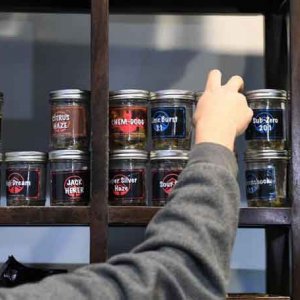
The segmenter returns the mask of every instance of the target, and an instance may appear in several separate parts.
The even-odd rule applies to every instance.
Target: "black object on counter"
[[[4,263],[0,269],[0,287],[15,287],[19,285],[27,283],[31,283],[39,281],[48,276],[54,275],[56,274],[67,273],[67,270],[59,269],[44,269],[28,267],[22,264],[15,259],[14,256],[9,256],[7,261]]]

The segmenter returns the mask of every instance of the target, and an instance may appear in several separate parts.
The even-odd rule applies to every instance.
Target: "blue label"
[[[276,199],[276,184],[275,169],[272,167],[264,169],[254,169],[246,171],[246,192],[248,200],[256,199],[267,200],[272,200]]]
[[[246,131],[246,140],[255,140],[259,139],[272,140],[281,140],[285,139],[284,119],[283,110],[281,109],[254,109],[253,112],[254,112],[253,116],[252,121]]]
[[[186,138],[186,111],[185,107],[164,107],[160,108],[151,108],[151,115],[152,137],[155,138]]]

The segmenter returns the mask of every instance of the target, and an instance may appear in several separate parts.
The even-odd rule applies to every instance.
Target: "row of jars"
[[[163,90],[152,93],[142,90],[129,90],[110,91],[109,112],[110,150],[132,149],[143,150],[150,149],[154,151],[161,150],[189,150],[191,145],[192,133],[192,116],[195,105],[202,93],[183,90]],[[271,89],[252,90],[245,94],[251,108],[253,109],[254,115],[245,135],[248,149],[253,149],[255,150],[264,149],[282,150],[287,148],[287,122],[286,109],[287,95],[286,91]],[[147,147],[148,140],[148,132],[150,132],[152,143],[151,147]],[[148,117],[148,103],[150,99],[150,112]],[[149,118],[151,121],[150,127],[147,121]]]
[[[20,152],[6,152],[3,159],[1,154],[1,161],[5,161],[6,169],[5,183],[6,189],[7,206],[44,206],[46,201],[47,165],[47,154],[43,152],[31,151],[22,151]],[[89,156],[88,152],[77,150],[56,150],[49,152],[49,174],[48,174],[50,186],[50,205],[59,206],[75,206],[88,205],[89,201],[90,185]]]
[[[179,175],[187,163],[188,157],[188,151],[172,150],[166,150],[152,151],[150,154],[150,168],[148,165],[148,152],[139,150],[120,150],[111,152],[110,157],[109,188],[109,205],[146,205],[161,206],[166,204],[169,199],[169,195],[177,182]],[[248,151],[245,156],[246,166],[245,174],[246,184],[246,194],[249,207],[285,207],[290,206],[286,193],[287,187],[287,169],[289,158],[289,153],[285,150],[263,150],[261,151]],[[147,186],[151,187],[148,194]],[[150,177],[150,182],[148,183],[147,177]]]
[[[148,157],[148,152],[141,150],[117,150],[110,153],[109,189],[109,205],[132,205],[136,206],[145,205],[162,206],[166,204],[169,199],[169,195],[178,181],[178,177],[186,165],[188,158],[188,151],[176,150],[166,150],[154,151],[150,153],[151,170],[149,174]],[[146,188],[151,185],[150,189]]]
[[[126,149],[145,150],[150,149],[154,151],[161,150],[190,150],[192,134],[192,117],[196,96],[194,92],[183,90],[163,90],[152,93],[142,90],[127,89],[110,92],[109,103],[109,113],[110,151]],[[152,144],[149,148],[148,132],[151,132]],[[151,104],[150,113],[148,111],[148,103],[149,99]],[[152,121],[148,124],[149,119]]]

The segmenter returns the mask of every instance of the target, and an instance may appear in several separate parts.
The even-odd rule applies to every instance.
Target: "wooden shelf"
[[[254,0],[250,1],[232,0],[184,0],[186,1],[178,0],[110,0],[110,13],[135,14],[172,13],[186,13],[190,14],[209,13],[265,13],[282,11],[282,9],[286,9],[286,5],[282,5],[287,1],[281,0]],[[79,13],[90,13],[90,0],[12,0],[1,0],[0,7],[0,11],[27,12],[46,12]]]
[[[284,296],[262,295],[264,294],[230,294],[229,296],[228,294],[227,300],[290,300],[290,297]]]
[[[0,207],[0,226],[15,225],[28,225],[32,226],[39,225],[49,225],[53,226],[68,225],[88,225],[90,222],[89,207]]]
[[[291,208],[241,208],[240,213],[240,217],[239,226],[242,227],[261,227],[261,228],[269,226],[289,226],[291,223]],[[141,226],[146,226],[155,214],[160,208],[156,207],[140,207],[110,206],[109,209],[109,225]]]

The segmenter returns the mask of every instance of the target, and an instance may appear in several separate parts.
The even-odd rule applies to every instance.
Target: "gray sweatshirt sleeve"
[[[155,216],[147,228],[145,241],[129,253],[116,256],[112,258],[105,264],[96,264],[84,267],[70,274],[50,277],[37,284],[29,284],[12,289],[0,289],[0,299],[32,299],[68,299],[72,300],[91,299],[115,300],[120,299],[154,300],[163,299],[173,300],[182,299],[219,300],[224,299],[229,273],[229,262],[238,222],[239,190],[236,180],[237,167],[234,155],[224,147],[216,144],[204,143],[193,146],[188,163],[171,195],[171,202]]]

